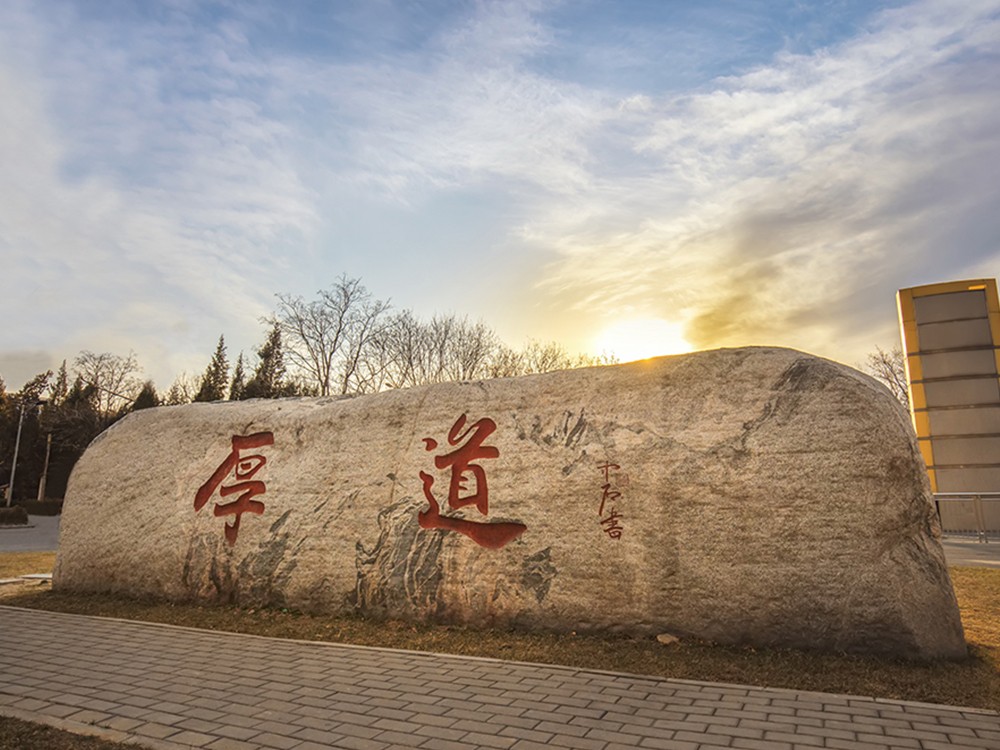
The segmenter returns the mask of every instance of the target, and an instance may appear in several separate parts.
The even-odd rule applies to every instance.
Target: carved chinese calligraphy
[[[54,583],[59,590],[149,595],[173,601],[204,601],[481,626],[633,634],[675,633],[717,642],[939,657],[962,656],[965,647],[918,448],[898,404],[869,378],[837,364],[788,350],[736,349],[526,377],[428,386],[344,399],[287,399],[188,404],[133,412],[92,443],[75,467],[63,511]]]
[[[618,511],[614,503],[620,498],[622,493],[617,489],[616,485],[627,484],[627,475],[620,475],[613,481],[611,477],[612,470],[617,472],[621,467],[616,464],[605,462],[597,468],[603,472],[604,482],[602,486],[602,495],[598,513],[603,531],[612,539],[616,540],[620,539],[624,529],[620,522],[622,515]]]
[[[247,512],[259,515],[263,514],[265,508],[264,503],[253,498],[266,492],[265,482],[252,479],[266,463],[266,457],[258,454],[243,456],[242,451],[273,445],[274,441],[272,432],[262,432],[244,436],[233,435],[231,451],[206,482],[197,491],[194,503],[195,511],[200,511],[218,488],[221,498],[240,493],[234,501],[225,503],[216,502],[212,513],[217,517],[235,516],[231,522],[226,523],[224,531],[227,542],[232,546],[236,542],[242,514]],[[221,486],[231,472],[236,483]]]
[[[485,469],[473,461],[498,458],[500,454],[497,447],[482,445],[496,429],[496,423],[492,419],[482,418],[463,431],[467,421],[467,414],[462,414],[447,433],[448,445],[459,446],[453,451],[435,457],[435,468],[451,470],[448,493],[448,504],[454,511],[473,504],[482,516],[488,515],[488,486]],[[524,524],[513,522],[474,522],[461,517],[441,515],[439,504],[432,491],[435,479],[431,474],[420,470],[419,475],[423,485],[423,492],[430,508],[417,514],[420,528],[454,531],[467,536],[481,546],[493,549],[501,548],[522,534],[527,528]],[[423,439],[427,451],[434,451],[438,446],[437,441],[429,437]],[[473,487],[466,486],[471,480]]]

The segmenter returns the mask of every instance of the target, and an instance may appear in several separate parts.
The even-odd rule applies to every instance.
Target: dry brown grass
[[[951,572],[972,657],[963,663],[916,664],[888,659],[776,649],[735,648],[695,642],[665,648],[651,639],[530,633],[373,621],[358,617],[318,617],[280,610],[203,606],[107,596],[54,593],[45,585],[29,583],[0,587],[0,604],[165,623],[222,631],[490,657],[690,679],[791,688],[978,707],[1000,710],[1000,570],[952,567]],[[16,747],[25,750],[123,750],[129,746],[83,737],[0,716],[0,747]],[[52,553],[0,553],[0,577],[51,571],[55,559]]]
[[[9,717],[0,716],[0,748],[15,750],[137,750],[139,745],[110,742],[93,737],[83,736],[54,728]]]
[[[966,567],[968,568],[951,568],[950,573],[959,603],[967,641],[989,649],[1000,650],[1000,570]]]
[[[0,553],[0,578],[11,578],[28,574],[52,572],[55,561],[55,552],[20,552],[18,553]]]

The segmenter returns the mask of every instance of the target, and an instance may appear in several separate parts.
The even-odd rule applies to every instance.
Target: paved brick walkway
[[[743,748],[747,750],[790,750],[821,747],[848,750],[924,749],[1000,750],[1000,713],[822,694],[661,679],[510,662],[284,640],[0,607],[0,713],[165,749],[180,748],[314,750],[334,748],[346,750],[439,750],[568,748],[578,750]]]

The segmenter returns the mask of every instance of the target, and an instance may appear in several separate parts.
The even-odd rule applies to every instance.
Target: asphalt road
[[[974,536],[965,536],[953,535],[947,536],[941,541],[949,566],[960,566],[983,567],[1000,569],[1000,535],[995,533],[990,536],[990,541],[986,543],[978,542]]]
[[[8,527],[0,528],[0,552],[33,552],[56,551],[58,544],[59,526],[60,516],[29,516],[30,524],[28,528],[20,527]]]

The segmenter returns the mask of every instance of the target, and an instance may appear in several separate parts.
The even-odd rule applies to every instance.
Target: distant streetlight
[[[7,487],[6,491],[5,506],[10,507],[12,499],[19,447],[25,410],[28,406],[35,407],[40,407],[48,402],[44,399],[36,399],[34,402],[28,402],[22,401],[20,408],[19,420],[12,463],[10,481]]]
[[[47,434],[46,450],[42,473],[40,478],[37,496],[37,502],[41,503],[45,501],[46,486],[52,442],[52,433],[50,430]]]

